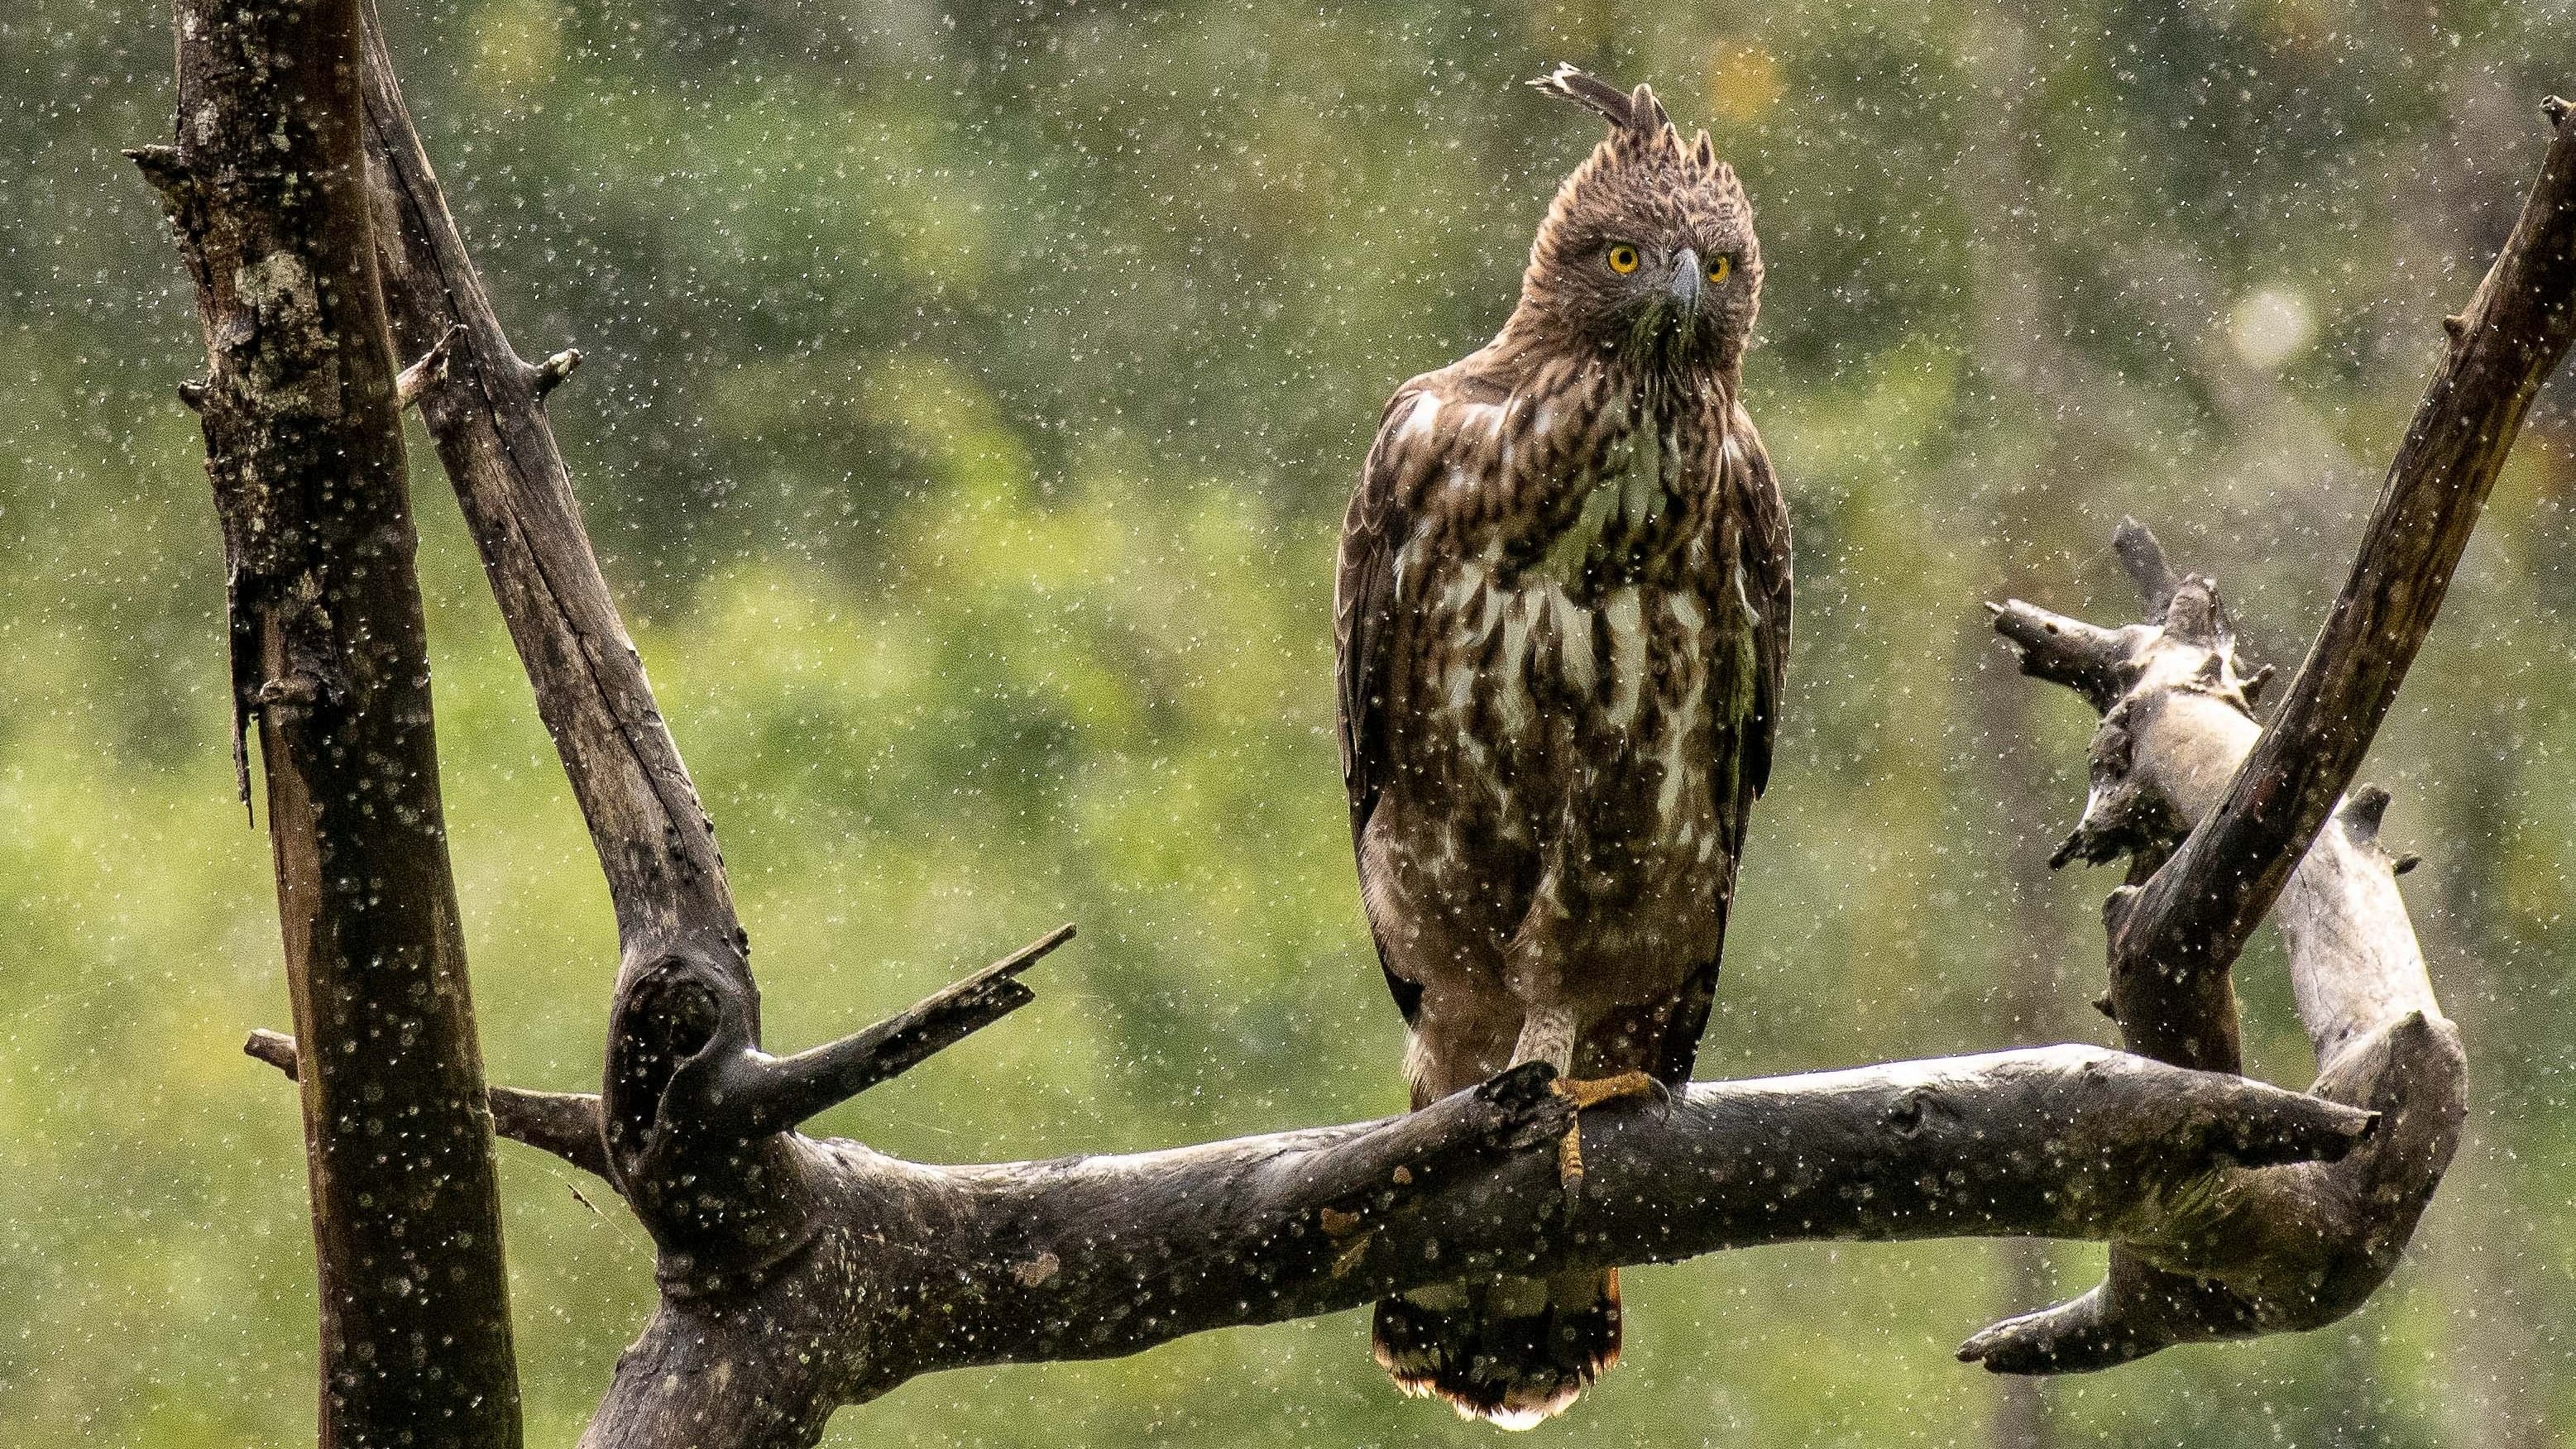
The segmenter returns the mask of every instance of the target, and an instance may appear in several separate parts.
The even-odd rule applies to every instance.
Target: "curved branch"
[[[2320,1325],[2352,1310],[2384,1279],[2446,1168],[2465,1110],[2464,1055],[2433,999],[2386,860],[2349,822],[2323,832],[2425,637],[2531,399],[2576,338],[2576,113],[2554,97],[2542,107],[2556,133],[2513,232],[2467,310],[2449,325],[2452,342],[2395,457],[2346,584],[2267,732],[2257,738],[2249,704],[2266,676],[2238,677],[2224,612],[2208,580],[2176,578],[2149,534],[2126,523],[2114,543],[2141,596],[2148,623],[2109,633],[2017,602],[1998,608],[1997,627],[2023,649],[2024,671],[2069,684],[2107,712],[2092,753],[2094,785],[2084,819],[2056,859],[2138,852],[2133,884],[2106,908],[2111,985],[2107,1003],[2130,1048],[2183,1065],[2234,1072],[2242,1065],[2230,968],[2256,924],[2280,900],[2301,1007],[2319,1051],[2319,1093],[2401,1106],[2400,1125],[2371,1157],[2314,1186],[2318,1196],[2246,1211],[2243,1224],[2298,1223],[2277,1257],[2222,1254],[2169,1271],[2117,1247],[2106,1283],[2081,1299],[1980,1334],[1961,1353],[2002,1371],[2043,1372],[2109,1367],[2176,1342]],[[2136,727],[2162,716],[2190,759],[2163,782],[2127,769]],[[2161,869],[2160,810],[2193,827]]]
[[[2442,1015],[2395,881],[2397,863],[2376,844],[2387,793],[2372,787],[2357,793],[2307,848],[2278,905],[2296,998],[2319,1063],[2316,1096],[2388,1114],[2389,1127],[2342,1161],[2261,1175],[2208,1205],[2192,1236],[2158,1244],[2121,1240],[2104,1283],[2076,1300],[1988,1328],[1963,1345],[1959,1356],[2002,1372],[2066,1372],[2111,1367],[2177,1343],[2321,1326],[2356,1308],[2385,1280],[2449,1163],[2465,1114],[2465,1062],[2455,1030]],[[2127,687],[2109,706],[2089,752],[2092,783],[2082,819],[2057,856],[2103,861],[2125,852],[2156,860],[2179,831],[2210,817],[2261,740],[2233,653],[2233,638],[2213,584],[2148,572],[2139,585],[2147,609],[2163,621],[2118,630],[2125,652],[2104,667]],[[2238,1052],[2233,992],[2226,971],[2177,974],[2126,969],[2115,944],[2110,1009],[2132,1047],[2168,1060],[2235,1061]],[[2016,600],[1997,615],[2026,654],[2070,635],[2064,620]],[[2146,908],[2136,887],[2121,887],[2105,909],[2115,943],[2126,917]],[[2156,549],[2151,534],[2126,523],[2124,556]]]
[[[2576,115],[2554,99],[2544,108],[2556,133],[2513,232],[2474,296],[2394,458],[2343,590],[2285,694],[2269,732],[2237,772],[2224,801],[2149,885],[2114,942],[2120,958],[2169,972],[2225,971],[2273,903],[2335,802],[2348,787],[2428,631],[2531,399],[2576,339]]]

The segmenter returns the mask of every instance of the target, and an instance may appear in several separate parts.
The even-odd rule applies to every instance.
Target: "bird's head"
[[[1718,159],[1705,130],[1686,142],[1646,84],[1626,93],[1568,65],[1530,83],[1542,92],[1592,109],[1610,123],[1607,136],[1560,186],[1538,233],[1523,285],[1521,313],[1564,343],[1628,354],[1640,362],[1685,369],[1735,368],[1757,315],[1762,265],[1749,202],[1731,166]]]

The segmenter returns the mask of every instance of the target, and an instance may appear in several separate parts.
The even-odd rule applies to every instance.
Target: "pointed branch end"
[[[909,1008],[850,1036],[780,1059],[749,1053],[728,1062],[723,1111],[727,1123],[747,1136],[787,1130],[902,1073],[1036,1000],[1034,991],[1015,978],[1076,935],[1076,927],[1069,922]]]
[[[2390,791],[2375,784],[2365,784],[2352,791],[2340,809],[2339,814],[2350,836],[2358,843],[2375,844],[2379,837],[2385,813],[2391,801]]]
[[[2277,667],[2265,663],[2240,682],[2240,690],[2249,709],[2259,705],[2261,698],[2277,675]]]
[[[244,1044],[244,1054],[270,1065],[292,1080],[299,1079],[299,1055],[295,1038],[264,1028],[252,1030]]]
[[[2124,570],[2139,594],[2145,617],[2151,622],[2160,620],[2181,582],[2171,570],[2161,545],[2153,533],[2133,517],[2124,517],[2113,533],[2113,547]]]
[[[2100,710],[2107,710],[2119,696],[2118,666],[2127,654],[2127,642],[2120,633],[2046,610],[2017,599],[1987,604],[1995,631],[2015,647],[2023,674],[2072,688]]]
[[[149,144],[123,150],[122,154],[136,165],[144,180],[166,199],[173,199],[193,182],[193,172],[179,147],[167,144]]]
[[[2045,1309],[1999,1322],[1972,1336],[1955,1351],[1958,1359],[1998,1374],[2039,1375],[2096,1371],[2133,1361],[2165,1347],[2166,1339],[2123,1322],[2105,1307],[2103,1290],[2098,1287],[2083,1296]]]
[[[1004,976],[1015,976],[1075,937],[1077,933],[1076,923],[1067,922],[987,968],[987,973]]]
[[[2541,102],[2542,112],[2553,127],[2565,126],[2571,114],[2576,114],[2576,103],[2552,94]]]

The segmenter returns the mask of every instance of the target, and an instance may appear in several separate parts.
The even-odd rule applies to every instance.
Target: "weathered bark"
[[[1551,1272],[1798,1239],[2038,1234],[2116,1240],[2115,1271],[2160,1274],[2243,1312],[2224,1320],[2147,1312],[2104,1294],[1991,1332],[1970,1347],[1995,1367],[2069,1367],[2188,1337],[2305,1326],[2346,1310],[2376,1286],[2437,1179],[2458,1123],[2457,1057],[2363,807],[2330,833],[2283,909],[2324,1073],[2314,1096],[2092,1048],[2060,1047],[1758,1082],[1694,1085],[1666,1100],[1598,1108],[1584,1115],[1586,1174],[1569,1190],[1551,1148],[1570,1118],[1544,1067],[1525,1068],[1401,1118],[1132,1156],[960,1168],[920,1166],[796,1132],[799,1122],[1005,1015],[1030,998],[1017,974],[1065,937],[1060,931],[872,1030],[794,1057],[762,1050],[757,992],[713,837],[588,545],[540,400],[571,362],[522,363],[503,336],[406,115],[380,37],[368,38],[366,101],[385,273],[416,399],[441,451],[595,841],[620,923],[621,953],[601,1097],[492,1092],[507,1130],[608,1177],[655,1239],[662,1300],[584,1438],[593,1445],[810,1445],[832,1410],[942,1367],[1120,1354],[1209,1328],[1325,1312],[1461,1274]],[[2175,582],[2134,538],[2123,549],[2149,587],[2156,623],[2112,632],[2015,605],[2033,664],[2122,712],[2097,745],[2097,797],[2076,845],[2089,849],[2197,817],[2255,742],[2211,592]],[[2523,255],[2558,236],[2546,225],[2519,234],[2446,377],[2448,404],[2490,429],[2516,417],[2530,381],[2493,358],[2546,369],[2541,354],[2479,339],[2564,303],[2566,278]],[[2122,1004],[2175,1055],[2232,1053],[2233,1011],[2204,1010],[2224,970],[2177,976],[2186,1010]],[[2452,514],[2373,530],[2356,574],[2449,566],[2410,527],[2451,539]],[[2216,869],[2255,881],[2307,850],[2305,835],[2274,828],[2242,836]],[[2394,683],[2386,634],[2365,630],[2341,643],[2343,675]],[[2564,136],[2533,204],[2564,209]],[[2440,449],[2411,443],[2397,476],[2414,477]],[[291,1069],[293,1044],[268,1037],[254,1051]]]
[[[200,413],[225,549],[237,763],[249,788],[240,730],[255,720],[264,771],[288,981],[298,1033],[315,1047],[302,1091],[320,1284],[323,1444],[515,1446],[520,1434],[492,1139],[441,810],[426,654],[392,363],[376,267],[357,118],[359,18],[352,0],[179,0],[176,142],[131,153],[161,195],[196,288],[210,372],[182,394]]]
[[[1587,1175],[1571,1195],[1558,1178],[1553,1148],[1571,1114],[1533,1067],[1403,1117],[1127,1156],[949,1169],[898,1162],[852,1143],[786,1136],[806,1237],[754,1267],[662,1255],[663,1305],[621,1368],[588,1442],[623,1445],[702,1443],[708,1423],[730,1425],[719,1443],[810,1444],[833,1407],[873,1398],[918,1373],[968,1365],[1121,1355],[1205,1329],[1330,1312],[1469,1272],[1522,1273],[1683,1258],[1721,1249],[1790,1241],[2011,1235],[2133,1240],[2186,1252],[2199,1240],[2199,1204],[2243,1198],[2274,1164],[2339,1159],[2374,1140],[2377,1116],[2234,1077],[2197,1073],[2095,1048],[2054,1047],[1761,1081],[1693,1085],[1666,1104],[1585,1115]],[[606,1176],[594,1097],[492,1090],[503,1132]],[[262,1032],[251,1051],[292,1074],[295,1044]],[[918,1007],[868,1034],[922,1018]]]
[[[2554,97],[2543,108],[2555,134],[2515,228],[2467,309],[2445,322],[2451,343],[2395,457],[2342,592],[2285,696],[2272,726],[2246,754],[2214,757],[2190,793],[2105,775],[2104,749],[2118,749],[2118,713],[2151,707],[2134,689],[2146,669],[2173,666],[2141,629],[2108,631],[2016,604],[2000,612],[1996,626],[2022,646],[2027,671],[2071,686],[2107,712],[2086,826],[2067,846],[2098,859],[2132,844],[2142,848],[2126,891],[2109,908],[2109,1007],[2130,1049],[2182,1065],[2232,1072],[2242,1067],[2231,967],[2253,929],[2290,883],[2351,780],[2430,626],[2531,399],[2576,338],[2576,111]],[[2039,1372],[2105,1368],[2173,1343],[2332,1322],[2383,1282],[2448,1161],[2465,1105],[2460,1046],[2424,988],[2373,985],[2376,966],[2299,954],[2300,928],[2286,917],[2302,1011],[2318,1040],[2321,1092],[2356,1102],[2399,1093],[2414,1103],[2423,1141],[2347,1170],[2348,1184],[2389,1194],[2376,1208],[2347,1211],[2329,1225],[2308,1266],[2326,1277],[2314,1286],[2232,1281],[2224,1274],[2163,1271],[2116,1247],[2105,1283],[2082,1298],[1990,1330],[1962,1350],[1999,1370]],[[2251,714],[2234,666],[2224,614],[2206,581],[2176,579],[2150,535],[2131,526],[2114,541],[2145,601],[2149,631],[2160,627],[2210,679],[2198,688]],[[2169,861],[2157,866],[2176,822],[2191,829]],[[2354,908],[2403,914],[2393,892]],[[2364,1034],[2385,1048],[2385,1060],[2348,1047]]]
[[[2332,1166],[2311,1165],[2244,1180],[2242,1193],[2202,1203],[2198,1233],[2182,1245],[2117,1244],[2106,1283],[2070,1303],[1994,1326],[1964,1344],[1960,1356],[2003,1372],[2065,1372],[2110,1367],[2175,1343],[2317,1327],[2353,1310],[2388,1276],[2448,1163],[2466,1113],[2465,1061],[2456,1032],[2440,1011],[2394,878],[2403,864],[2376,847],[2385,792],[2365,788],[2316,838],[2288,882],[2278,908],[2296,999],[2319,1063],[2314,1096],[2384,1113],[2384,1129]],[[2082,819],[2057,856],[2103,862],[2127,851],[2162,860],[2175,833],[2207,819],[2262,736],[2234,661],[2232,632],[2209,580],[2172,578],[2152,537],[2132,523],[2122,525],[2118,548],[2137,576],[2152,622],[2107,632],[2015,600],[1999,608],[1996,626],[2022,648],[2026,669],[2042,677],[2078,681],[2107,710],[2090,750],[2092,785]],[[2153,1037],[2162,1055],[2235,1043],[2232,991],[2220,1034]],[[2123,915],[2142,908],[2139,887],[2117,890],[2105,909],[2115,942]],[[2116,970],[2108,1006],[2134,1012],[2143,991],[2124,996]]]

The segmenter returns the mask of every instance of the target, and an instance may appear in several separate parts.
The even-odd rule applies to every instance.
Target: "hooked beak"
[[[1683,247],[1675,260],[1674,269],[1667,282],[1667,292],[1685,317],[1695,314],[1703,283],[1703,269],[1700,257],[1694,248]]]

